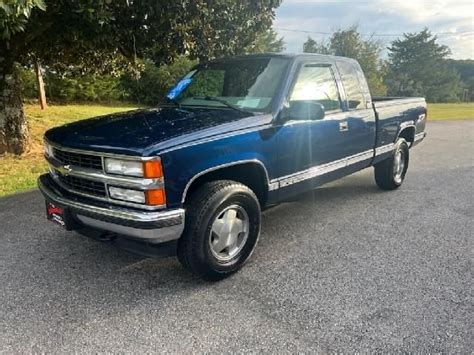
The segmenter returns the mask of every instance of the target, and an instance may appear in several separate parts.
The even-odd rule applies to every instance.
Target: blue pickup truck
[[[50,166],[49,173],[39,177],[38,185],[45,198],[47,217],[67,229],[113,242],[121,247],[145,255],[176,254],[183,266],[204,279],[219,280],[237,271],[251,255],[259,239],[262,209],[281,202],[328,182],[373,166],[377,185],[384,190],[395,190],[402,184],[408,168],[409,150],[425,138],[426,104],[424,98],[405,98],[371,97],[364,75],[358,63],[348,58],[320,55],[263,54],[226,58],[200,64],[180,80],[158,107],[89,119],[49,130],[45,135],[45,157]]]

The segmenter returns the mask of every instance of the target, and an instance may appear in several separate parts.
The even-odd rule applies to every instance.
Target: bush
[[[27,99],[34,99],[38,98],[38,93],[37,89],[36,76],[33,70],[30,70],[25,68],[19,67],[19,79],[21,84],[22,92],[23,97]]]
[[[121,85],[120,79],[112,76],[85,75],[79,77],[65,76],[61,76],[54,72],[46,71],[43,78],[45,85],[46,96],[49,101],[64,102],[105,102],[128,101],[128,93]],[[26,99],[35,99],[38,97],[37,90],[36,75],[32,69],[23,68],[20,75],[23,97]]]
[[[128,93],[121,87],[119,78],[108,76],[87,75],[79,78],[61,78],[55,75],[50,74],[45,77],[47,96],[53,99],[70,102],[72,101],[103,102],[110,102],[128,100]]]
[[[121,101],[132,102],[144,105],[155,105],[161,101],[171,87],[175,84],[177,80],[189,71],[198,62],[190,60],[185,57],[178,57],[173,63],[157,67],[152,61],[144,61],[142,67],[144,68],[137,78],[130,74],[125,74],[120,77],[115,77],[111,75],[96,75],[90,74],[79,76],[71,74],[62,75],[46,69],[44,78],[47,100],[55,102],[114,102]],[[29,68],[22,68],[20,77],[24,99],[34,99],[38,97],[35,71]]]
[[[137,80],[130,75],[126,75],[121,78],[121,84],[123,88],[128,94],[129,99],[134,102],[144,105],[155,105],[160,102],[172,86],[176,83],[178,79],[186,74],[191,68],[197,64],[197,61],[193,61],[183,56],[176,59],[173,63],[157,67],[153,62],[149,61],[144,62],[145,67]]]

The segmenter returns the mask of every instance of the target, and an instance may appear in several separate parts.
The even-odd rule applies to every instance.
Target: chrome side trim
[[[279,182],[277,181],[272,180],[269,184],[268,189],[269,191],[273,191],[279,188]]]
[[[53,168],[63,175],[68,175],[72,176],[105,183],[108,185],[115,185],[132,188],[140,190],[144,190],[163,187],[164,183],[162,178],[156,179],[141,178],[107,174],[101,171],[97,170],[74,166],[64,165],[58,160],[51,157],[45,156],[45,158],[52,168]]]
[[[113,209],[109,208],[96,206],[75,201],[64,198],[56,194],[50,189],[42,183],[40,179],[38,181],[38,186],[43,194],[52,201],[64,206],[70,207],[80,211],[84,211],[88,213],[95,213],[104,216],[138,222],[157,222],[173,218],[184,218],[185,213],[185,209],[180,209],[158,212],[153,212],[129,210],[118,208]]]
[[[158,156],[150,157],[135,156],[118,154],[104,152],[83,150],[65,147],[59,144],[51,142],[45,138],[44,141],[53,147],[63,151],[81,154],[91,155],[95,156],[104,157],[108,157],[127,160],[138,160],[142,161],[157,160],[161,159]]]
[[[270,186],[268,172],[265,166],[260,160],[256,159],[251,159],[249,160],[242,160],[224,164],[209,168],[195,175],[190,179],[186,185],[182,195],[181,203],[184,203],[186,198],[187,193],[189,189],[189,188],[194,181],[201,176],[213,171],[214,171],[228,167],[248,163],[255,163],[261,166],[263,169],[265,173],[266,181],[267,186]]]
[[[384,145],[376,148],[375,151],[375,156],[379,156],[379,155],[387,153],[393,151],[395,147],[395,144],[393,143],[389,143],[391,144]]]
[[[279,188],[281,188],[303,181],[319,176],[323,175],[360,162],[367,160],[372,159],[374,154],[374,150],[372,149],[354,155],[321,165],[315,166],[305,170],[281,177],[278,180]]]

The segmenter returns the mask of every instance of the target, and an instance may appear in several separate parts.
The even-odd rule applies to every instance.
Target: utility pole
[[[37,80],[38,90],[38,97],[41,109],[41,110],[45,110],[47,107],[46,96],[43,78],[40,64],[37,60],[35,63],[35,68]]]

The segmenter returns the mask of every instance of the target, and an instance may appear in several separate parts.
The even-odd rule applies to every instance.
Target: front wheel
[[[408,169],[409,157],[409,148],[405,139],[399,138],[396,143],[394,151],[391,157],[384,160],[376,165],[375,166],[375,179],[377,184],[381,189],[388,190],[394,190],[401,186],[403,182]]]
[[[235,272],[247,261],[255,247],[259,236],[261,215],[259,202],[253,191],[246,186],[237,182],[224,180],[207,183],[200,187],[192,196],[186,208],[186,222],[185,229],[178,243],[178,258],[184,267],[204,279],[215,281],[225,278]]]

